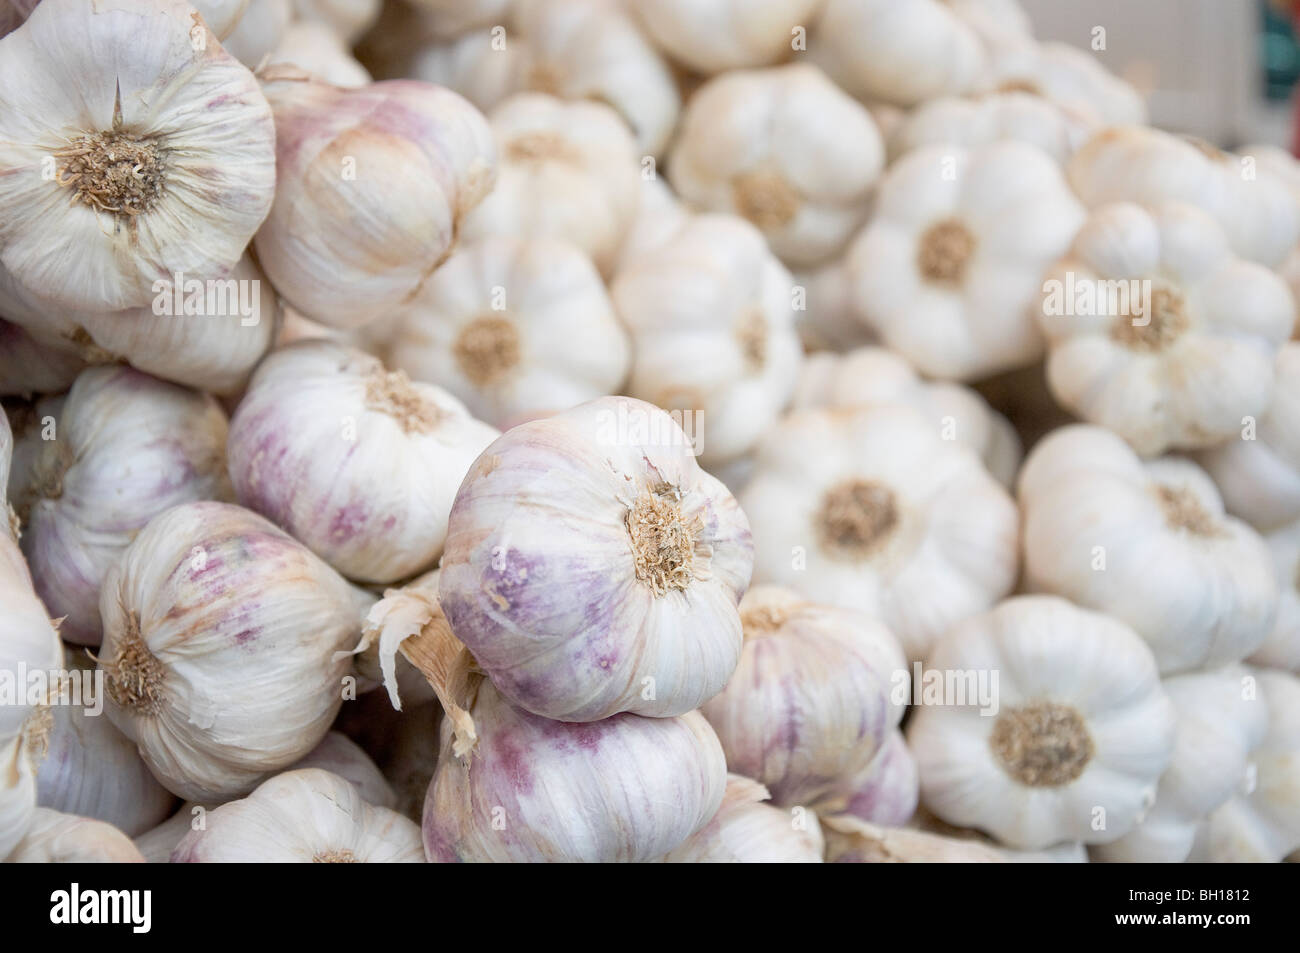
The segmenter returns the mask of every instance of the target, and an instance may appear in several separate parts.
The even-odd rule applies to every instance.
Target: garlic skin
[[[1245,784],[1252,752],[1260,745],[1269,729],[1267,706],[1258,700],[1248,686],[1254,681],[1243,667],[1233,666],[1224,669],[1180,675],[1162,680],[1162,688],[1173,703],[1177,717],[1174,755],[1159,783],[1152,808],[1133,830],[1113,843],[1095,846],[1090,851],[1094,862],[1182,863],[1191,851],[1199,824]]]
[[[150,521],[107,575],[100,595],[105,637],[97,659],[105,672],[107,716],[137,747],[158,780],[183,799],[217,801],[247,793],[265,777],[305,756],[322,739],[339,708],[362,613],[349,584],[307,549],[258,515],[229,504],[205,502],[176,506]]]
[[[1226,515],[1213,482],[1192,462],[1171,457],[1145,463],[1117,436],[1097,426],[1073,425],[1058,429],[1037,444],[1020,472],[1018,493],[1023,517],[1024,584],[1032,591],[1053,593],[1126,622],[1150,645],[1164,676],[1238,662],[1258,649],[1273,626],[1278,590],[1268,549],[1260,537],[1244,523]]]
[[[841,786],[838,795],[821,800],[820,808],[823,812],[854,816],[871,823],[894,827],[905,825],[915,814],[919,799],[919,776],[917,767],[901,731],[895,729],[885,740],[868,766]]]
[[[928,376],[965,381],[1031,364],[1041,356],[1044,344],[1034,321],[1045,267],[1064,254],[1085,216],[1051,157],[1025,142],[1001,141],[968,150],[942,144],[913,150],[892,165],[880,184],[872,219],[848,251],[856,311],[884,342]]]
[[[369,72],[353,57],[344,40],[326,23],[315,19],[291,23],[270,55],[269,62],[293,64],[306,70],[316,78],[336,86],[351,88],[365,86],[372,82]]]
[[[868,110],[835,86],[817,67],[806,64],[792,64],[768,69],[731,71],[704,84],[693,96],[685,112],[669,163],[669,177],[684,199],[704,209],[741,215],[761,230],[774,252],[791,267],[806,267],[825,261],[841,250],[865,217],[869,195],[884,165],[884,145]]]
[[[184,0],[105,0],[88,7],[84,0],[43,0],[22,27],[0,41],[0,203],[7,211],[0,225],[0,264],[20,282],[65,308],[112,310],[146,306],[154,296],[154,281],[169,281],[175,273],[222,276],[232,269],[270,208],[276,181],[273,117],[254,76],[225,51]],[[78,76],[78,83],[34,82],[33,77]],[[52,155],[58,162],[55,178],[40,174]],[[124,184],[126,164],[146,170]]]
[[[613,109],[595,102],[569,102],[540,93],[519,93],[498,104],[490,113],[491,130],[501,160],[496,189],[465,219],[461,238],[466,241],[497,235],[524,238],[551,238],[569,241],[587,253],[606,277],[612,272],[622,242],[633,221],[638,203],[638,152],[634,138]]]
[[[68,389],[85,364],[73,351],[59,347],[38,339],[20,324],[0,319],[0,396],[27,396],[37,393],[59,392]]]
[[[765,804],[770,795],[763,785],[736,774],[729,774],[721,806],[708,823],[659,860],[666,863],[822,863],[824,843],[817,815],[807,811],[800,815]]]
[[[472,418],[459,401],[435,385],[410,382],[402,372],[389,372],[374,356],[328,341],[303,341],[275,351],[260,366],[233,418],[228,447],[230,472],[239,502],[273,520],[345,576],[370,583],[391,583],[429,568],[441,553],[446,519],[461,480],[481,451],[498,435],[495,429]]]
[[[754,581],[789,586],[815,602],[863,611],[877,618],[899,639],[909,660],[925,660],[934,641],[960,619],[986,610],[1011,591],[1017,577],[1017,513],[1008,493],[988,474],[973,451],[943,437],[914,409],[899,405],[875,405],[858,408],[830,408],[790,413],[769,432],[759,446],[755,474],[740,495],[757,541]]]
[[[1017,90],[993,93],[975,98],[949,96],[928,100],[903,118],[888,139],[888,152],[892,161],[917,148],[946,144],[968,149],[986,145],[1002,139],[1023,141],[1037,147],[1060,163],[1064,163],[1076,148],[1083,133],[1080,122],[1072,120],[1058,107],[1039,96]]]
[[[145,863],[143,856],[123,831],[105,822],[64,813],[43,807],[37,809],[25,836],[4,862],[11,863]]]
[[[331,729],[314,749],[292,766],[289,770],[320,769],[351,783],[367,804],[392,810],[397,806],[397,794],[379,769],[362,748],[342,733]]]
[[[805,358],[791,407],[796,410],[824,407],[853,407],[884,403],[903,403],[924,414],[943,438],[967,446],[979,454],[989,472],[1004,486],[1011,486],[1022,456],[1019,438],[1009,421],[990,406],[975,390],[954,383],[924,381],[904,359],[883,348],[863,347],[844,354],[819,353]]]
[[[452,629],[505,697],[531,713],[562,721],[591,722],[622,712],[667,718],[693,710],[724,687],[741,652],[741,627],[736,605],[748,584],[754,551],[747,521],[730,492],[697,465],[686,437],[668,414],[635,399],[608,397],[512,429],[486,449],[463,482],[452,509],[439,583],[439,600]]]
[[[982,91],[1021,90],[1040,97],[1064,111],[1076,123],[1094,128],[1122,124],[1142,125],[1148,121],[1145,100],[1132,85],[1109,72],[1093,54],[1065,43],[1045,42],[1020,44],[991,58],[990,67],[976,87]]]
[[[995,715],[982,714],[979,699],[956,699],[964,704],[919,705],[908,723],[907,738],[918,765],[923,804],[947,823],[985,830],[1012,848],[1038,850],[1065,841],[1106,844],[1131,831],[1154,794],[1157,781],[1175,751],[1175,712],[1159,683],[1154,657],[1138,636],[1122,622],[1048,595],[1010,598],[990,612],[958,624],[936,646],[929,663],[933,670],[963,672],[999,671]]]
[[[291,33],[297,24],[307,22],[324,24],[329,27],[345,46],[350,46],[372,26],[378,18],[383,0],[293,0],[295,25],[290,27]]]
[[[266,781],[244,799],[226,803],[209,812],[204,830],[191,830],[172,852],[172,863],[424,863],[419,826],[394,811],[366,803],[356,786],[339,776],[317,768],[286,771]]]
[[[125,366],[87,368],[78,378],[55,416],[46,401],[37,406],[38,415],[58,418],[53,427],[35,426],[19,438],[32,462],[10,491],[24,526],[22,545],[31,565],[38,593],[51,613],[63,619],[59,634],[76,645],[99,645],[101,635],[100,586],[110,568],[148,520],[172,506],[196,500],[232,498],[225,460],[227,420],[215,398],[158,380]]]
[[[230,33],[222,42],[227,51],[251,70],[258,70],[263,67],[268,57],[277,47],[288,30],[294,14],[292,0],[251,0]]]
[[[356,328],[376,320],[411,297],[448,254],[466,214],[491,190],[495,179],[495,153],[486,121],[467,101],[451,91],[416,81],[392,80],[352,90],[329,86],[284,65],[267,69],[264,88],[275,114],[279,184],[271,211],[254,239],[259,261],[279,293],[301,314],[336,328]]]
[[[1280,593],[1274,627],[1263,643],[1248,659],[1253,665],[1292,671],[1300,671],[1300,520],[1278,530],[1264,537],[1272,556]]]
[[[708,823],[722,805],[727,771],[721,747],[705,719],[697,711],[666,718],[646,718],[624,712],[586,725],[546,720],[513,707],[489,681],[481,681],[470,709],[478,734],[477,749],[464,761],[453,753],[451,720],[444,718],[438,764],[426,800],[423,823],[425,851],[430,862],[642,862],[662,857]],[[599,805],[599,809],[578,809],[579,805]]]
[[[192,830],[201,829],[206,824],[208,812],[222,802],[205,805],[200,805],[186,801],[174,814],[156,826],[133,839],[133,843],[147,862],[153,864],[168,863],[172,852],[182,839]]]
[[[658,0],[658,2],[629,4],[647,34],[669,56],[696,72],[709,75],[741,68],[769,65],[790,53],[795,27],[809,26],[822,0]]]
[[[1268,406],[1260,412],[1257,421],[1238,420],[1233,438],[1196,456],[1222,492],[1228,510],[1262,531],[1272,530],[1300,518],[1300,342],[1283,344],[1278,352],[1275,365],[1266,376],[1276,381]]]
[[[466,404],[472,414],[500,429],[618,391],[627,375],[631,347],[600,275],[583,251],[560,240],[486,238],[462,245],[402,312],[401,321],[388,347],[392,365],[417,380],[439,382]]]
[[[790,589],[759,585],[748,592],[739,605],[745,640],[739,664],[726,687],[700,708],[718,735],[730,769],[767,786],[775,806],[821,808],[821,800],[868,767],[906,710],[906,697],[894,698],[891,689],[896,673],[906,673],[906,660],[896,639],[885,627],[864,613],[811,604]]]
[[[801,354],[794,322],[791,275],[768,249],[756,227],[733,215],[694,215],[669,241],[644,253],[620,272],[610,288],[614,304],[633,337],[633,363],[627,392],[686,418],[704,421],[697,450],[706,467],[727,462],[748,452],[785,407],[796,382]]]
[[[1147,209],[1129,202],[1095,208],[1078,234],[1068,255],[1053,267],[1043,282],[1038,321],[1048,341],[1047,377],[1054,397],[1081,417],[1118,433],[1146,457],[1170,450],[1209,447],[1238,435],[1245,421],[1265,413],[1274,387],[1274,357],[1291,332],[1296,307],[1283,280],[1265,267],[1233,256],[1219,223],[1198,208],[1182,203],[1166,203]]]

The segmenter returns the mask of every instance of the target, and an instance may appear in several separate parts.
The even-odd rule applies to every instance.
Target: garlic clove
[[[63,813],[42,807],[37,809],[26,835],[5,861],[11,863],[144,863],[144,857],[121,830],[105,822]]]

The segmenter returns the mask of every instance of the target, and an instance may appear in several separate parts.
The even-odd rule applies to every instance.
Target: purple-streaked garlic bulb
[[[280,294],[306,317],[340,328],[358,327],[375,320],[414,295],[431,272],[449,255],[462,218],[491,190],[495,180],[495,149],[486,119],[463,98],[449,90],[418,81],[394,80],[348,90],[312,80],[294,67],[280,66],[267,68],[265,91],[275,113],[278,179],[275,202],[255,241],[258,258]]]
[[[230,470],[239,501],[273,520],[347,577],[371,583],[393,583],[429,568],[441,555],[449,512],[461,482],[473,462],[499,433],[473,417],[457,399],[435,385],[411,382],[403,371],[389,372],[378,359],[359,350],[320,340],[300,342],[274,352],[259,368],[232,421],[228,448]]]
[[[38,403],[34,417],[18,439],[22,468],[15,466],[10,495],[23,526],[22,547],[29,560],[38,593],[53,616],[64,618],[59,633],[71,643],[94,646],[101,641],[99,598],[102,579],[126,547],[151,518],[174,505],[198,500],[229,499],[231,492],[225,464],[227,417],[214,398],[149,376],[127,367],[115,365],[86,369],[60,406],[48,400]]]
[[[690,712],[723,688],[741,653],[741,626],[736,606],[749,581],[754,551],[746,518],[724,485],[698,467],[688,438],[669,414],[635,399],[610,396],[510,430],[485,450],[464,481],[452,509],[438,595],[450,625],[503,695],[529,712],[561,721],[591,722],[622,712],[665,718]]]
[[[823,836],[816,815],[806,810],[782,810],[766,803],[770,795],[761,784],[737,775],[729,775],[721,807],[706,825],[660,859],[668,863],[822,863],[824,848]]]
[[[105,637],[97,657],[105,675],[107,716],[132,740],[159,781],[179,796],[200,801],[222,800],[248,793],[261,781],[307,754],[323,738],[340,706],[351,669],[350,656],[366,606],[346,580],[301,544],[260,516],[234,505],[205,501],[177,506],[151,520],[106,576],[100,595]]]
[[[917,767],[901,731],[896,729],[889,736],[866,768],[841,786],[837,796],[830,796],[819,802],[819,810],[855,816],[869,822],[892,827],[902,826],[912,819],[919,801],[919,776]]]
[[[171,854],[173,863],[419,863],[425,862],[418,825],[392,810],[365,802],[358,787],[339,776],[317,767],[284,772],[264,782],[246,798],[226,803],[209,812],[203,829],[189,831]]]
[[[126,834],[109,823],[41,807],[37,809],[24,837],[6,859],[9,863],[144,863],[145,859]]]
[[[900,681],[906,686],[906,660],[896,639],[884,626],[864,613],[812,604],[790,590],[762,585],[747,593],[739,608],[744,630],[744,646],[739,665],[725,689],[701,707],[721,740],[730,769],[766,785],[776,806],[817,808],[824,798],[840,811],[846,796],[840,789],[866,770],[901,721],[907,694],[893,689]]]

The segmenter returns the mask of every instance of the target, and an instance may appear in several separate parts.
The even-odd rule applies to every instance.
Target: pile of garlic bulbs
[[[1144,97],[1097,50],[1040,41],[1013,0],[0,0],[0,859],[18,862],[1281,862],[1300,846],[1300,161],[1264,146],[1234,154],[1148,125]]]

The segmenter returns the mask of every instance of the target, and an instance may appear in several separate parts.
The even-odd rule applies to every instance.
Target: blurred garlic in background
[[[312,19],[291,23],[270,55],[269,62],[292,64],[306,70],[314,77],[337,86],[353,88],[368,85],[372,80],[370,74],[352,55],[345,42],[333,28],[323,21]]]
[[[823,0],[658,0],[652,3],[633,3],[627,4],[651,39],[670,57],[698,73],[710,75],[740,68],[769,65],[790,55],[801,27],[805,34]]]
[[[351,45],[373,25],[379,16],[383,0],[293,0],[294,23],[321,23],[328,27],[346,47]]]
[[[264,66],[270,56],[279,45],[289,29],[294,15],[293,0],[251,0],[229,34],[221,42],[229,53],[250,69],[257,70]]]
[[[1268,534],[1265,538],[1272,556],[1280,595],[1273,629],[1259,648],[1247,659],[1256,665],[1300,673],[1300,519],[1296,522]]]

